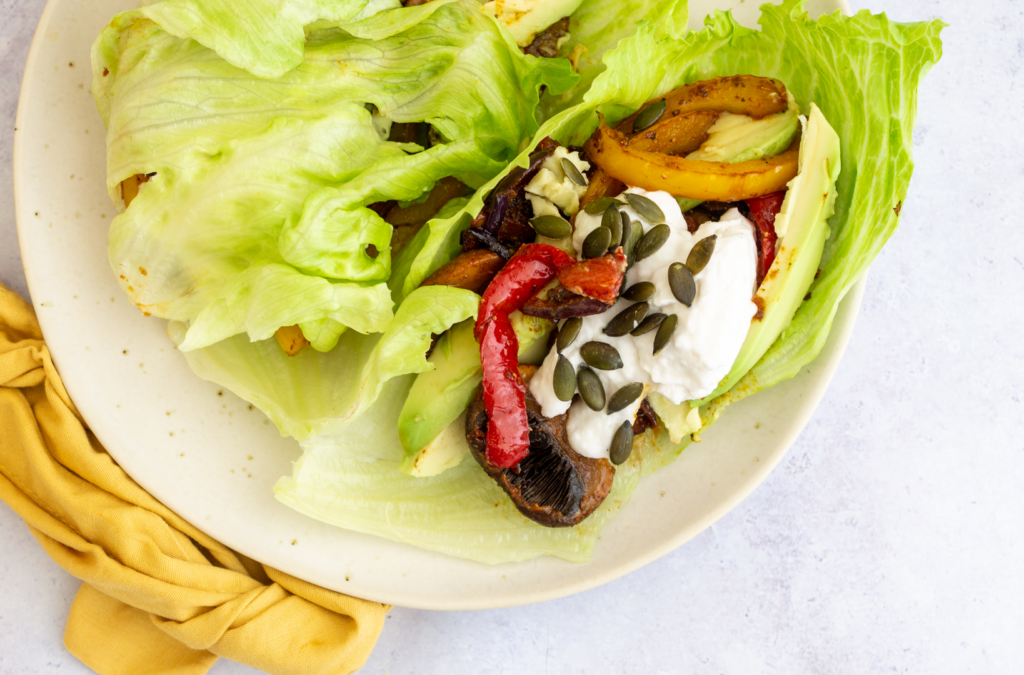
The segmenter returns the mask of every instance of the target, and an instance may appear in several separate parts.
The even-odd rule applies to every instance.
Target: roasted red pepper
[[[480,351],[483,374],[482,385],[485,405],[488,415],[488,423],[486,440],[487,448],[486,455],[488,462],[499,468],[510,468],[516,466],[529,452],[529,428],[525,400],[525,385],[518,369],[518,341],[507,314],[498,313],[485,322],[480,340]]]
[[[542,287],[555,277],[558,271],[572,265],[576,262],[570,255],[552,246],[545,244],[526,244],[521,247],[489,284],[483,295],[475,330],[478,341],[485,322],[495,314],[500,313],[507,315],[519,308]]]
[[[487,460],[498,468],[514,468],[529,452],[529,428],[525,404],[525,386],[518,370],[518,342],[508,315],[518,309],[542,287],[555,277],[558,271],[574,264],[575,260],[563,251],[547,244],[527,244],[522,246],[491,282],[484,293],[475,330],[480,349],[483,377],[484,402],[489,417],[487,435]]]
[[[759,268],[757,277],[759,286],[767,274],[775,258],[777,237],[774,225],[776,215],[780,212],[786,192],[782,191],[761,197],[745,200],[750,210],[751,217],[754,221],[758,229],[760,237],[760,251]]]
[[[600,257],[583,261],[559,271],[557,277],[563,286],[571,292],[597,300],[607,305],[613,305],[617,299],[627,265],[627,260],[620,246],[614,252]]]

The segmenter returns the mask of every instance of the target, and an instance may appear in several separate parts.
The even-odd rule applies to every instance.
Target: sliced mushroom
[[[459,255],[426,278],[421,286],[440,285],[456,287],[472,291],[481,294],[489,283],[505,264],[505,259],[488,249],[475,249]]]
[[[528,518],[548,527],[567,527],[577,525],[599,507],[610,491],[616,468],[606,459],[594,459],[581,456],[569,444],[566,428],[567,413],[551,419],[544,417],[540,406],[527,389],[526,404],[530,430],[530,454],[513,469],[498,469],[486,460],[486,439],[488,419],[481,390],[467,411],[466,428],[467,438],[473,456],[510,497],[521,513]],[[535,366],[521,366],[520,371],[527,382],[536,370]]]

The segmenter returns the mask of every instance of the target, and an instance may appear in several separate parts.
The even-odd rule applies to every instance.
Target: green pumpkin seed
[[[682,263],[676,262],[669,266],[668,273],[668,280],[671,291],[678,301],[688,307],[691,306],[696,294],[696,286],[693,274],[687,266]]]
[[[530,223],[534,230],[541,235],[553,239],[560,239],[568,236],[571,232],[571,227],[568,221],[558,216],[552,215],[544,215],[532,219]]]
[[[575,393],[577,385],[577,380],[575,371],[570,361],[564,355],[559,355],[553,374],[553,387],[556,397],[562,401],[570,401]]]
[[[613,464],[620,465],[628,459],[632,451],[634,437],[632,426],[629,421],[624,421],[616,431],[612,439],[609,450],[610,459]]]
[[[641,225],[638,221],[631,224],[630,238],[628,243],[625,248],[624,252],[627,257],[627,266],[630,267],[635,263],[635,250],[644,233]]]
[[[586,366],[581,366],[577,375],[578,385],[581,397],[588,407],[595,411],[599,411],[604,409],[606,400],[605,391],[598,375],[590,368]]]
[[[611,396],[608,402],[607,414],[612,414],[620,411],[626,408],[637,400],[643,392],[644,385],[639,382],[635,382],[622,387]]]
[[[713,254],[716,245],[717,235],[713,234],[698,241],[691,250],[687,258],[686,266],[694,276],[704,269]]]
[[[645,302],[641,302],[633,305],[616,315],[603,330],[604,334],[613,337],[618,337],[626,335],[636,328],[643,320],[646,316],[649,310],[649,305]]]
[[[581,346],[580,350],[580,354],[586,364],[596,369],[609,371],[619,369],[623,367],[623,363],[621,357],[616,349],[612,346],[606,343],[594,341],[590,341]]]
[[[662,321],[655,336],[653,348],[653,354],[656,355],[669,343],[675,331],[678,322],[678,318],[675,314],[670,314]]]
[[[590,215],[596,215],[601,214],[611,205],[615,203],[615,199],[610,197],[601,197],[590,202],[585,206],[583,210]]]
[[[665,99],[661,99],[641,111],[634,120],[633,129],[635,133],[645,130],[659,121],[664,114],[667,108],[667,103]]]
[[[605,227],[599,227],[588,234],[583,243],[582,250],[585,259],[590,259],[599,257],[605,254],[611,241],[611,231]]]
[[[658,328],[665,319],[667,315],[663,313],[656,313],[647,316],[640,324],[637,328],[630,332],[632,336],[640,336],[650,332]]]
[[[579,333],[582,326],[582,319],[577,317],[566,319],[559,329],[556,341],[556,352],[560,354],[574,342]]]
[[[671,233],[670,228],[664,224],[659,224],[646,232],[637,244],[634,250],[634,260],[638,262],[654,254],[665,244]]]
[[[649,300],[653,295],[656,289],[654,283],[643,281],[632,285],[622,294],[623,298],[631,301],[638,302]]]
[[[621,238],[622,222],[617,208],[613,205],[607,208],[602,217],[602,227],[608,228],[611,233],[609,247],[617,246]]]
[[[653,200],[641,195],[627,192],[624,196],[629,205],[643,218],[653,225],[659,224],[665,222],[665,217],[663,211]]]
[[[563,157],[560,161],[562,169],[567,177],[574,183],[579,186],[584,187],[588,185],[586,178],[583,175],[573,163],[572,161],[565,157]]]

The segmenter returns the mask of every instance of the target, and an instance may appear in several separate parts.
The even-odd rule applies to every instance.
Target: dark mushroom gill
[[[482,392],[475,398],[467,413],[466,428],[467,437],[473,456],[484,469],[506,492],[523,515],[545,526],[554,527],[574,526],[591,514],[607,498],[616,471],[607,459],[594,459],[583,457],[570,446],[566,430],[566,414],[553,418],[544,417],[537,402],[527,389],[526,404],[530,430],[530,454],[514,469],[498,469],[486,460],[487,417]],[[521,367],[526,381],[535,371],[536,367]]]

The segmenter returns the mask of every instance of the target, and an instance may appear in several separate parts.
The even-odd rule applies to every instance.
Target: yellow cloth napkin
[[[276,675],[311,675],[355,672],[366,661],[380,633],[388,606],[328,591],[245,558],[195,529],[148,494],[121,470],[86,427],[55,370],[32,309],[21,297],[0,284],[0,498],[22,517],[45,550],[61,567],[84,581],[73,603],[64,636],[68,650],[101,675],[202,675],[221,655]]]

